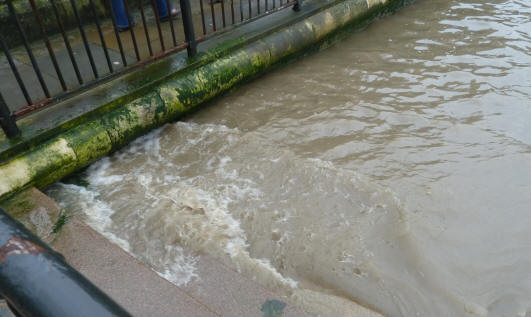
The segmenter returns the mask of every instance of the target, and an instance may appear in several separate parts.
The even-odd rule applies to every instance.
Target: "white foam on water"
[[[63,207],[76,214],[81,214],[85,216],[85,222],[102,234],[111,241],[141,260],[145,260],[143,253],[135,253],[132,249],[127,239],[119,237],[113,227],[112,216],[115,212],[110,205],[98,198],[98,192],[81,186],[70,184],[57,183],[48,190],[48,193],[58,200]],[[197,276],[196,271],[196,266],[197,258],[187,252],[181,247],[177,245],[167,245],[165,248],[165,257],[160,260],[164,263],[159,270],[154,270],[162,277],[178,285],[185,285]],[[102,178],[94,177],[90,177],[99,184],[113,185],[115,181],[119,182],[121,178],[104,176]],[[97,172],[103,175],[105,168],[109,166],[105,159],[101,164],[101,169]]]
[[[167,255],[174,254],[172,258],[167,258],[163,261],[167,263],[164,269],[156,272],[162,277],[179,286],[184,286],[194,279],[199,277],[196,271],[197,257],[187,253],[181,247],[173,245],[168,245],[165,250]]]
[[[228,206],[232,200],[248,196],[257,197],[260,193],[259,189],[248,186],[227,185],[219,195],[204,190],[192,184],[198,179],[196,175],[183,180],[178,174],[168,170],[162,175],[154,175],[148,168],[165,161],[165,167],[171,167],[173,163],[160,155],[160,129],[134,142],[130,146],[111,157],[104,158],[95,163],[88,169],[86,179],[90,184],[88,188],[70,184],[57,184],[48,193],[59,200],[66,208],[78,210],[87,216],[87,222],[97,230],[149,265],[163,277],[179,285],[185,284],[197,277],[195,266],[197,259],[190,251],[212,253],[230,258],[237,268],[243,270],[261,270],[265,275],[283,285],[295,288],[296,282],[279,274],[266,259],[250,257],[244,231],[240,227],[239,221],[233,218],[228,211]],[[186,138],[189,146],[194,146],[218,130],[226,132],[232,131],[224,127],[208,126],[195,137]],[[133,162],[138,154],[148,153],[141,162],[142,168],[133,168],[118,174],[114,170],[121,167],[123,162]],[[153,237],[145,235],[158,230],[160,225],[167,229],[164,235],[165,240],[154,244]],[[136,216],[137,223],[116,224],[112,217],[121,219],[122,215],[116,215],[116,210],[120,210],[125,218]],[[231,161],[231,157],[225,156],[217,159],[215,173],[219,173],[223,166]],[[140,247],[127,243],[132,239],[129,235],[136,239],[144,240],[145,246]],[[232,179],[238,178],[237,171],[233,170],[223,175]],[[145,199],[144,204],[129,203],[141,197]],[[181,129],[186,130],[195,125],[177,124]],[[128,192],[132,185],[140,197]],[[114,197],[118,200],[118,204],[108,197]]]
[[[85,178],[89,183],[88,188],[71,185],[57,185],[57,193],[51,194],[68,208],[74,205],[88,215],[92,226],[110,237],[127,242],[127,249],[165,278],[179,285],[191,282],[198,277],[195,267],[198,254],[206,253],[219,259],[274,291],[290,296],[293,301],[314,314],[323,316],[352,315],[359,303],[390,315],[405,316],[486,316],[497,309],[507,311],[508,300],[502,300],[489,308],[475,298],[455,290],[449,282],[456,278],[434,258],[426,256],[424,229],[430,235],[436,235],[442,230],[427,220],[422,212],[410,212],[394,192],[373,182],[362,174],[339,167],[324,159],[302,158],[285,148],[278,147],[261,133],[243,132],[220,125],[179,122],[160,129],[136,141],[122,150],[92,165]]]
[[[380,267],[387,259],[381,263],[375,245],[392,241],[396,236],[408,234],[404,210],[391,193],[370,183],[357,173],[336,168],[329,162],[316,159],[300,159],[288,151],[278,149],[259,136],[218,125],[202,125],[180,122],[160,129],[134,142],[128,147],[92,165],[86,174],[90,190],[73,185],[58,185],[62,189],[74,189],[82,192],[80,206],[92,219],[89,223],[105,234],[129,242],[128,250],[170,281],[181,285],[197,278],[194,267],[197,252],[211,254],[272,289],[291,296],[298,303],[326,316],[335,311],[326,305],[317,305],[305,296],[320,294],[329,301],[345,303],[355,299],[371,305],[370,297],[377,293],[382,297],[394,297],[388,291],[388,283],[399,283]],[[389,241],[382,241],[381,230],[390,234]],[[53,196],[64,202],[65,196],[75,196],[71,193]]]
[[[114,211],[110,205],[103,201],[97,198],[98,194],[82,186],[71,184],[57,183],[48,189],[48,193],[54,197],[60,204],[64,208],[68,208],[68,210],[75,214],[81,214],[85,216],[85,221],[92,227],[125,250],[128,251],[130,247],[127,241],[118,237],[112,233],[109,229],[112,225],[112,216]]]

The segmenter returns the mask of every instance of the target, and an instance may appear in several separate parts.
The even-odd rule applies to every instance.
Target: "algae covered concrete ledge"
[[[174,121],[188,111],[221,94],[237,85],[258,75],[273,66],[305,52],[310,48],[318,47],[343,28],[356,23],[401,1],[397,0],[345,0],[336,2],[329,6],[302,20],[240,46],[185,73],[169,77],[164,81],[153,86],[141,96],[101,114],[82,124],[73,127],[22,153],[0,166],[0,200],[29,186],[44,187],[81,168],[151,130],[165,123]]]

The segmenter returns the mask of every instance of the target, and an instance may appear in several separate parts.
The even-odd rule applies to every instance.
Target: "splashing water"
[[[89,223],[170,280],[181,285],[198,277],[194,267],[198,254],[209,253],[270,288],[286,294],[310,312],[324,316],[350,316],[355,308],[348,303],[359,302],[391,316],[531,316],[530,244],[531,232],[531,123],[531,5],[525,1],[483,1],[421,0],[329,49],[292,64],[234,92],[184,122],[164,126],[109,157],[96,162],[84,174],[88,187],[58,183],[47,191],[68,209],[84,214]]]

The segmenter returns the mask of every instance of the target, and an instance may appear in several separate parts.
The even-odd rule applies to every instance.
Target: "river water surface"
[[[89,186],[57,183],[48,192],[68,209],[86,215],[87,221],[173,282],[182,284],[198,278],[194,265],[199,253],[209,253],[271,288],[289,295],[306,310],[324,316],[349,316],[348,302],[358,302],[390,316],[531,316],[531,2],[524,0],[419,0],[396,13],[378,21],[329,48],[281,68],[234,91],[183,122],[167,125],[136,141],[116,154],[96,162],[83,175]]]

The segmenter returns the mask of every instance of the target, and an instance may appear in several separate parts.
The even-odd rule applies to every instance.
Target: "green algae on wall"
[[[176,120],[184,113],[219,95],[240,83],[256,76],[273,66],[305,52],[310,48],[320,45],[341,29],[359,21],[390,4],[399,1],[371,0],[344,0],[303,20],[253,42],[242,45],[237,49],[220,56],[219,49],[214,49],[203,56],[208,62],[191,71],[169,79],[163,83],[154,86],[150,91],[131,101],[114,108],[98,118],[69,130],[41,145],[21,155],[0,167],[0,198],[32,185],[42,187],[52,183],[73,172],[88,165],[94,160],[105,155],[162,124]],[[217,59],[211,58],[218,55]],[[227,51],[224,47],[221,51]]]
[[[63,226],[70,219],[70,215],[52,200],[34,187],[30,187],[8,199],[0,202],[0,207],[44,241],[51,242],[55,239]]]
[[[17,219],[21,218],[35,208],[36,206],[31,200],[31,194],[29,190],[18,193],[15,197],[12,197],[11,199],[0,202],[0,207],[7,211],[11,216]]]
[[[2,181],[0,184],[0,197],[10,193],[16,192],[32,185],[39,187],[43,187],[50,184],[75,171],[89,164],[96,159],[110,152],[112,148],[109,136],[103,126],[97,122],[92,122],[82,125],[68,131],[62,135],[51,140],[17,157],[4,165],[0,166],[0,178]]]

